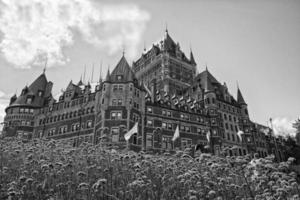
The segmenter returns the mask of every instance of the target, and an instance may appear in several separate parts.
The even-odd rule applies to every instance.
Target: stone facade
[[[6,109],[5,125],[3,131],[4,136],[18,135],[26,138],[42,137],[65,140],[78,147],[82,142],[90,142],[103,145],[117,145],[121,148],[129,148],[137,151],[142,150],[158,152],[169,151],[176,149],[184,149],[188,147],[198,147],[203,150],[207,146],[209,151],[219,155],[222,151],[229,155],[241,155],[258,153],[262,158],[268,154],[274,154],[279,161],[285,159],[285,144],[282,138],[274,136],[271,129],[262,125],[252,122],[249,116],[247,104],[238,87],[236,99],[229,93],[226,83],[222,84],[206,69],[200,73],[196,73],[196,64],[192,51],[188,59],[166,30],[164,38],[158,44],[154,44],[150,50],[144,52],[140,58],[130,66],[123,55],[111,73],[108,71],[104,81],[101,76],[97,85],[85,84],[80,80],[76,85],[71,81],[57,101],[51,95],[52,82],[48,82],[44,73],[35,80],[29,87],[25,87],[18,98],[15,94],[11,99],[10,105]],[[124,138],[124,134],[133,127],[138,121],[138,133],[134,134],[127,143]],[[180,138],[173,142],[172,138],[177,127],[179,128]],[[241,137],[237,134],[240,130],[244,133]]]

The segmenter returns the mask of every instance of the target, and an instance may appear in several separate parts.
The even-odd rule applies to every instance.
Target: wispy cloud
[[[136,54],[136,47],[141,40],[141,36],[146,27],[146,23],[150,18],[150,14],[133,4],[129,5],[104,5],[98,2],[89,0],[2,0],[0,7],[0,30],[3,36],[0,46],[2,53],[8,62],[19,68],[29,68],[33,65],[41,65],[47,57],[49,66],[66,64],[68,58],[63,51],[64,47],[74,44],[74,34],[77,32],[85,41],[94,45],[100,48],[107,49],[109,54],[113,54],[119,51],[125,46],[128,57],[134,57]]]
[[[294,136],[296,131],[293,127],[292,125],[295,121],[296,120],[291,120],[285,117],[278,117],[273,119],[273,126],[275,135],[289,136],[288,135]]]

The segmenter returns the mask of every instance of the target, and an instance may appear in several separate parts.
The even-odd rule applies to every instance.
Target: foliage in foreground
[[[255,158],[251,160],[249,156],[241,157],[218,157],[203,153],[199,157],[193,158],[183,152],[178,152],[174,155],[165,154],[160,156],[140,153],[104,149],[99,146],[84,144],[79,148],[74,148],[66,144],[56,141],[33,140],[27,143],[6,139],[1,141],[1,163],[0,186],[0,198],[15,199],[101,199],[146,199],[166,199],[187,199],[191,200],[204,199],[299,199],[300,190],[296,173],[290,170],[290,166],[293,161],[291,157],[287,162],[277,163],[273,162],[274,157],[270,156],[266,158]]]

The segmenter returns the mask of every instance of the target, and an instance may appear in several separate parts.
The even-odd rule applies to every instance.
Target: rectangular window
[[[151,133],[147,133],[146,136],[146,146],[149,147],[153,147],[153,135]]]
[[[166,116],[166,110],[162,110],[162,115]]]
[[[201,128],[197,128],[197,133],[200,134],[201,134]]]
[[[87,121],[87,128],[91,128],[92,126],[92,121]]]
[[[167,116],[170,117],[171,117],[171,112],[169,111],[167,111]]]
[[[163,122],[162,123],[162,128],[166,129],[167,127],[167,123]]]
[[[152,107],[147,107],[147,111],[148,113],[152,113],[153,111],[152,112]]]
[[[147,120],[147,126],[153,126],[153,121],[151,120]]]
[[[26,104],[31,104],[32,102],[32,98],[30,97],[28,97],[26,101]]]
[[[118,89],[118,85],[113,85],[113,91],[117,91]]]
[[[167,124],[169,130],[172,130],[172,124],[170,123]]]
[[[172,149],[172,145],[171,138],[172,137],[162,136],[162,148],[165,149]]]
[[[122,104],[122,99],[118,99],[118,106],[121,106]]]
[[[113,127],[111,128],[112,142],[119,142],[119,128],[117,127]]]
[[[111,114],[111,119],[114,120],[118,120],[122,119],[122,112],[120,111],[112,111]]]
[[[117,104],[117,99],[113,99],[112,102],[112,106],[116,106]]]
[[[190,127],[189,126],[185,126],[185,130],[186,132],[190,132]]]

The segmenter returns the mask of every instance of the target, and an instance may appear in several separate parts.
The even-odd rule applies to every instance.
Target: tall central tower
[[[179,43],[175,43],[166,30],[164,37],[158,44],[153,44],[150,50],[147,51],[145,50],[141,57],[135,62],[133,64],[133,69],[139,82],[142,82],[149,86],[154,83],[157,90],[165,91],[170,94],[181,94],[182,90],[190,86],[194,77],[196,73],[196,63],[192,52],[190,52],[190,58],[187,58],[180,48]]]

